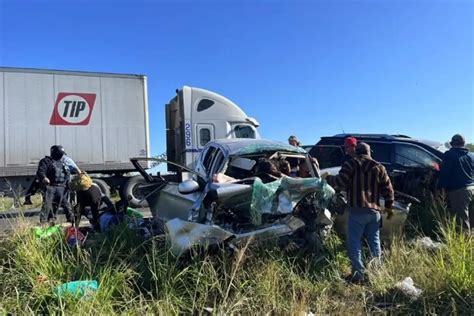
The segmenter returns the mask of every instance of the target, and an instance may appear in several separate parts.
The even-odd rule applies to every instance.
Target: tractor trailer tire
[[[100,189],[102,193],[108,197],[110,197],[110,188],[107,183],[103,180],[98,178],[92,178],[93,183],[95,183]]]
[[[142,192],[140,192],[140,185],[146,185],[147,183],[145,179],[139,175],[130,178],[121,189],[122,191],[122,196],[125,197],[132,196],[129,202],[131,206],[137,208],[144,207],[148,207],[148,204],[146,200],[143,200],[144,196]]]

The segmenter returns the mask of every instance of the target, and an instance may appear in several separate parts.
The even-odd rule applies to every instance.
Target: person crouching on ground
[[[87,217],[88,213],[87,208],[90,208],[92,215],[92,219],[89,220],[95,231],[100,231],[99,219],[101,207],[106,211],[114,209],[114,204],[107,196],[103,194],[98,186],[94,184],[89,176],[83,173],[74,179],[71,185],[77,192],[76,219],[76,226],[78,225],[81,217],[83,215]]]
[[[367,239],[371,255],[375,258],[381,258],[380,232],[381,216],[380,196],[383,196],[385,200],[385,209],[387,213],[387,220],[393,215],[392,207],[394,200],[394,191],[386,170],[383,165],[371,158],[369,145],[365,143],[360,143],[356,146],[355,157],[345,162],[342,166],[338,175],[334,176],[329,175],[325,176],[326,181],[332,186],[345,190],[348,198],[348,228],[347,247],[348,255],[352,265],[352,274],[350,278],[351,282],[360,282],[365,281],[364,266],[362,259],[362,246],[361,242],[364,235]]]

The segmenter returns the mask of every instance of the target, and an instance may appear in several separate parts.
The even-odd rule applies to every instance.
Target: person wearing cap
[[[444,155],[441,167],[438,186],[446,192],[451,212],[456,216],[468,233],[472,233],[474,229],[474,213],[471,203],[474,199],[474,170],[473,153],[469,153],[468,149],[465,146],[465,139],[461,134],[455,134],[450,141],[451,147]]]
[[[300,146],[300,142],[298,140],[296,136],[292,135],[288,138],[288,141],[289,145],[295,146],[296,147]]]
[[[343,162],[344,162],[353,158],[356,156],[355,151],[357,143],[357,139],[354,137],[346,137],[344,141],[344,147],[345,157]]]
[[[367,239],[371,255],[375,258],[380,258],[381,254],[380,234],[381,218],[381,213],[380,196],[384,198],[384,210],[387,214],[387,219],[390,219],[393,214],[392,208],[394,200],[394,191],[390,179],[384,166],[371,158],[371,153],[370,146],[365,143],[358,143],[355,149],[355,157],[343,163],[338,175],[333,176],[329,175],[323,176],[329,184],[337,189],[343,190],[347,193],[348,213],[348,232],[346,244],[349,258],[352,265],[352,273],[350,277],[350,281],[355,282],[361,282],[365,280],[364,267],[362,260],[362,246],[361,242],[363,235]]]
[[[69,166],[65,163],[63,158],[66,153],[64,149],[61,145],[55,145],[50,148],[50,156],[47,156],[40,160],[36,174],[37,178],[45,187],[43,194],[43,205],[39,215],[41,224],[49,223],[54,224],[56,220],[58,206],[62,207],[68,222],[73,222],[72,208],[68,200],[68,184],[71,172]]]

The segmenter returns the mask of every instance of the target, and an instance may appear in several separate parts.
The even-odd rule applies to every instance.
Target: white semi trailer
[[[145,75],[136,75],[15,68],[0,68],[0,192],[7,194],[23,194],[34,179],[38,161],[49,153],[49,148],[56,143],[62,145],[78,165],[80,169],[88,172],[105,193],[120,189],[127,195],[133,195],[132,204],[138,205],[139,198],[134,196],[135,188],[143,177],[131,177],[126,174],[135,170],[130,161],[131,157],[150,157],[147,80]],[[243,137],[258,138],[257,128],[259,123],[248,117],[239,107],[229,100],[210,91],[185,86],[176,91],[176,95],[165,108],[167,128],[167,150],[168,160],[191,166],[196,155],[208,141],[218,138],[232,138]]]

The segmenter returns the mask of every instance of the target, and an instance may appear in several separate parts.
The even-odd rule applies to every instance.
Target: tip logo
[[[76,93],[70,93],[60,92],[58,94],[50,121],[50,125],[88,125],[91,117],[94,104],[96,98],[96,94]]]

